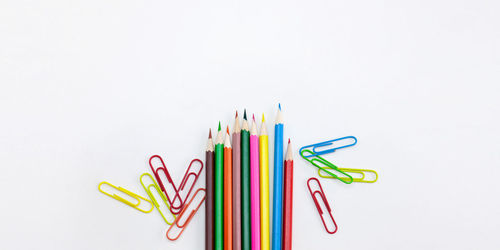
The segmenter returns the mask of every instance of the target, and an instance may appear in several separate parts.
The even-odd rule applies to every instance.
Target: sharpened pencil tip
[[[211,127],[209,130],[209,139],[212,139]]]
[[[221,124],[219,120],[218,132],[219,131],[221,131]]]
[[[289,137],[288,144],[290,144],[290,139]]]
[[[255,115],[254,114],[252,115],[253,121],[255,121]]]
[[[281,104],[279,102],[279,110],[281,110]]]
[[[262,122],[265,122],[265,118],[263,113],[262,116]]]
[[[239,117],[238,116],[238,112],[236,110],[236,113],[235,118]]]
[[[247,120],[246,109],[244,111],[243,119],[246,120]]]
[[[227,134],[230,134],[229,130],[229,126],[227,126]]]

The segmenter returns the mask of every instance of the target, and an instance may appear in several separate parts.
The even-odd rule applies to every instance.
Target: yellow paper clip
[[[126,189],[121,187],[117,187],[105,181],[102,181],[98,186],[98,190],[104,194],[110,197],[126,204],[142,212],[147,213],[151,212],[154,208],[153,205],[150,200],[149,200]],[[113,194],[107,193],[101,189],[101,186],[105,184],[133,198],[136,200],[136,203],[133,203],[120,196],[116,194]],[[147,202],[152,206],[149,210],[144,210],[140,208],[139,207],[141,203],[141,199]]]
[[[348,173],[352,176],[352,181],[354,182],[371,183],[375,183],[378,179],[378,175],[376,171],[367,169],[361,169],[343,168],[339,168],[337,169],[343,172]],[[323,178],[334,178],[334,177],[321,173],[324,172],[320,169],[318,169],[318,175]],[[367,175],[364,173],[371,173],[375,178],[367,180],[366,177]],[[345,179],[346,181],[350,179],[343,177],[337,177],[340,179]],[[359,177],[355,177],[357,176],[352,174],[356,174],[361,176]],[[325,168],[332,168],[329,166],[325,166]]]
[[[141,184],[151,200],[153,204],[157,209],[164,220],[168,225],[172,225],[173,222],[169,222],[163,213],[158,202],[151,191],[152,187],[158,194],[164,202],[166,206],[168,211],[170,211],[170,207],[167,201],[167,197],[165,195],[161,190],[152,176],[148,173],[144,173],[140,176],[140,180]],[[149,177],[150,181],[151,184],[147,185],[143,182],[143,177],[145,176]],[[172,214],[174,220],[175,222],[176,215]]]

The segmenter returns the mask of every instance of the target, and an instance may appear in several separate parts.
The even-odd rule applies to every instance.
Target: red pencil
[[[293,155],[290,140],[289,138],[288,146],[284,163],[284,197],[283,220],[283,250],[292,250],[292,219],[293,197]]]

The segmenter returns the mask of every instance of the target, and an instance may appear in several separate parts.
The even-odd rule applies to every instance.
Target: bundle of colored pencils
[[[207,146],[206,157],[206,250],[271,250],[290,250],[292,243],[293,168],[293,156],[289,139],[286,156],[283,152],[283,132],[284,126],[280,105],[275,122],[274,155],[274,184],[272,228],[272,238],[271,233],[269,206],[269,152],[267,131],[263,114],[259,135],[254,115],[249,128],[246,111],[245,109],[241,126],[238,113],[236,113],[232,136],[228,125],[224,134],[219,122],[218,132],[215,138],[215,147],[212,141],[212,134],[210,129]]]

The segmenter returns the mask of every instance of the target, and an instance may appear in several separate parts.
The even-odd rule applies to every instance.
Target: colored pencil
[[[233,245],[232,242],[232,150],[230,138],[229,127],[227,127],[227,133],[225,138],[224,149],[224,250],[232,250]]]
[[[251,238],[250,209],[250,164],[249,135],[249,131],[246,113],[246,109],[244,112],[241,135],[241,204],[242,222],[241,220],[242,228],[242,242],[241,250],[251,250]]]
[[[232,138],[233,138],[232,142],[233,156],[232,158],[233,162],[232,166],[233,170],[233,234],[233,250],[241,250],[241,183],[241,174],[240,176],[241,168],[241,129],[240,127],[238,113],[236,112]]]
[[[215,161],[214,174],[215,178],[214,191],[214,205],[215,211],[214,222],[215,226],[214,247],[215,250],[223,250],[223,178],[224,151],[222,135],[221,126],[219,122],[218,134],[216,138],[215,147]]]
[[[275,126],[274,154],[274,185],[273,208],[273,217],[272,240],[272,250],[282,250],[282,222],[283,182],[283,131],[284,125],[282,116],[281,111],[281,107],[279,104],[279,109],[277,115]]]
[[[257,133],[257,126],[255,120],[254,115],[250,132],[250,182],[251,222],[251,250],[260,250],[260,190],[259,171],[260,173],[259,164],[259,141]]]
[[[270,250],[270,236],[269,229],[270,231],[269,218],[269,159],[268,138],[267,131],[265,123],[264,114],[262,117],[262,122],[260,131],[259,142],[260,169],[260,197],[261,219],[261,250]]]
[[[206,160],[205,164],[206,168],[206,209],[205,236],[205,240],[206,250],[213,250],[214,244],[214,209],[214,168],[214,146],[213,144],[211,130],[209,130],[209,136],[206,149]]]
[[[291,144],[289,138],[288,146],[284,163],[284,197],[283,220],[283,250],[292,250],[292,220],[293,198],[293,156]]]

